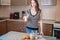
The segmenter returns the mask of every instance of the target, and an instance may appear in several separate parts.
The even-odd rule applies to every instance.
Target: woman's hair
[[[39,9],[39,5],[37,0],[34,0],[37,6],[36,5],[37,9],[38,11]]]

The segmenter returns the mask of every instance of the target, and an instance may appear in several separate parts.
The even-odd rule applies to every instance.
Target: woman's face
[[[36,2],[33,0],[31,2],[32,7],[36,7]]]

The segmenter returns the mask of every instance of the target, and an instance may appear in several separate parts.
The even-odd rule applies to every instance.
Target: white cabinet
[[[56,5],[56,0],[41,0],[41,5]]]
[[[1,0],[1,5],[11,5],[11,0]]]

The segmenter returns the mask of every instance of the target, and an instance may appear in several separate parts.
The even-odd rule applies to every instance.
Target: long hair
[[[36,7],[38,11],[39,9],[39,5],[37,0],[34,0],[37,6]]]

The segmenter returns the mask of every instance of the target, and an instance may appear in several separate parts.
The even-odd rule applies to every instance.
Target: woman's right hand
[[[27,17],[25,15],[23,18],[24,21],[27,21]]]

